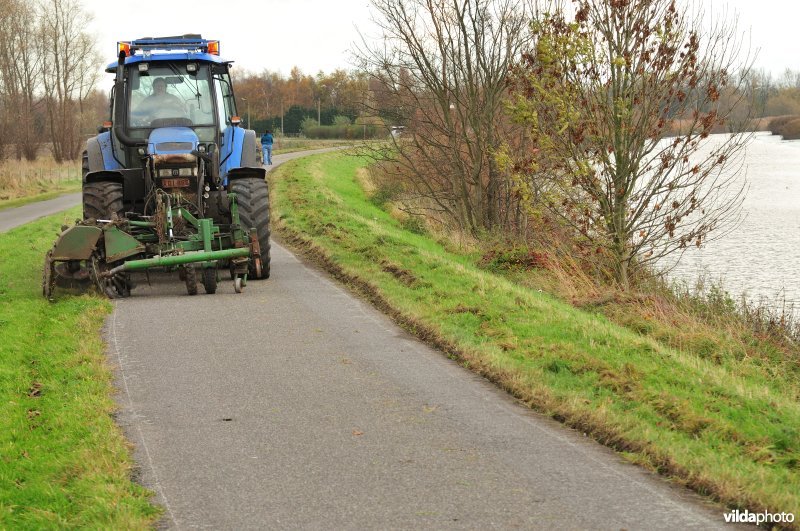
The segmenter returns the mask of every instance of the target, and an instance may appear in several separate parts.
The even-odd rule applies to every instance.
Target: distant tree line
[[[0,128],[4,132],[0,137],[0,159],[10,156],[32,160],[38,156],[40,145],[48,140],[52,141],[52,155],[56,161],[77,160],[83,148],[83,134],[97,125],[99,108],[104,98],[95,91],[99,59],[93,37],[84,30],[89,15],[82,10],[77,0],[47,0],[37,3],[20,0],[0,0]]]
[[[294,67],[287,78],[276,72],[266,71],[259,73],[233,71],[238,111],[246,121],[249,114],[251,128],[258,130],[269,129],[291,135],[305,132],[304,128],[324,126],[333,127],[336,122],[341,126],[344,118],[348,119],[348,125],[375,125],[381,122],[379,118],[365,114],[365,103],[370,97],[370,87],[365,73],[342,70],[337,70],[328,74],[320,72],[315,75],[304,74],[298,67]]]

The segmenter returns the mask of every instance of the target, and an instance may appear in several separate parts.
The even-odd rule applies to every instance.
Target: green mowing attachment
[[[245,230],[240,221],[236,193],[227,193],[231,224],[215,223],[214,218],[199,218],[192,214],[180,194],[170,194],[159,190],[155,196],[156,206],[152,215],[129,214],[124,218],[80,220],[74,227],[62,227],[63,231],[45,258],[43,277],[43,296],[54,301],[56,287],[84,290],[95,286],[111,298],[129,296],[132,286],[130,272],[161,268],[169,270],[177,267],[190,295],[196,295],[198,281],[195,267],[202,270],[201,280],[207,294],[215,293],[219,276],[217,270],[222,266],[229,267],[236,292],[240,293],[246,284],[248,272],[254,270],[257,278],[261,276],[261,255],[256,228]]]

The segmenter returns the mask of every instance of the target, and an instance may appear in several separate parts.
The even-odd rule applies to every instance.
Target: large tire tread
[[[111,219],[115,213],[118,217],[122,217],[124,213],[123,196],[123,188],[121,183],[113,182],[92,182],[83,185],[83,209],[84,219]]]
[[[256,277],[255,271],[252,267],[248,276],[252,279],[267,279],[270,275],[270,211],[268,183],[264,180],[257,178],[243,178],[232,181],[230,190],[237,195],[239,215],[242,227],[248,232],[254,226],[257,231],[261,254],[262,268],[260,277]]]

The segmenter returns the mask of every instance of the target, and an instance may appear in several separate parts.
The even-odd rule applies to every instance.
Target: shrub
[[[779,116],[770,120],[770,121],[767,127],[772,133],[774,135],[783,135],[783,130],[787,123],[793,120],[800,118],[800,116],[796,115],[787,115],[783,116]]]
[[[800,117],[795,117],[794,119],[789,121],[783,126],[781,130],[781,134],[784,140],[795,140],[800,139]]]
[[[373,125],[341,125],[319,126],[314,122],[314,126],[304,127],[303,132],[307,138],[326,139],[373,139],[385,137],[387,132],[384,128]]]
[[[374,191],[370,196],[370,201],[377,206],[385,209],[388,204],[397,200],[401,195],[403,191],[402,186],[400,183],[388,181],[382,181],[377,183]]]

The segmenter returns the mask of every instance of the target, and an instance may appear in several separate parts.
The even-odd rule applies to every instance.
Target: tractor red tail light
[[[220,52],[219,47],[219,41],[210,41],[209,40],[207,49],[209,54],[215,55],[219,55]]]

